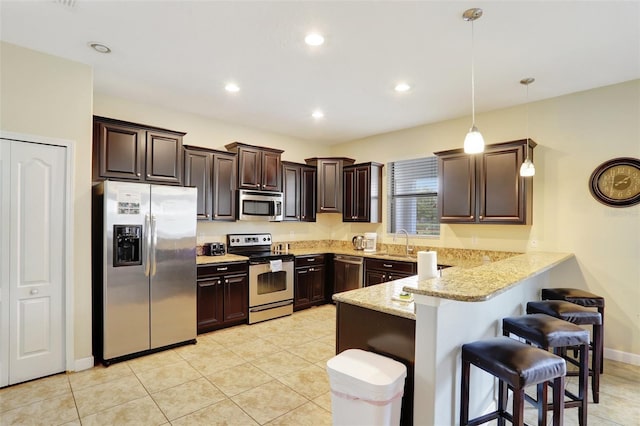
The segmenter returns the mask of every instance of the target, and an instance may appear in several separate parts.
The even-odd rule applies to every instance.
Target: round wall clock
[[[591,175],[589,183],[591,193],[596,200],[606,205],[614,207],[627,207],[640,203],[640,159],[630,158],[623,157],[612,159],[603,163],[597,167]]]

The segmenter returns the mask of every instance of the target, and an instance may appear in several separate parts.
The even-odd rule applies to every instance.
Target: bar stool
[[[574,303],[581,306],[593,308],[596,308],[601,315],[602,319],[602,340],[604,343],[604,318],[605,298],[581,289],[571,288],[548,288],[542,289],[541,296],[542,300],[562,300]],[[600,372],[602,375],[604,363],[603,347],[600,354],[601,364]]]
[[[566,347],[579,347],[579,380],[577,396],[565,388],[565,394],[570,399],[564,402],[564,408],[578,407],[579,411],[578,416],[580,426],[587,426],[588,378],[589,366],[588,362],[589,344],[589,335],[588,331],[572,323],[544,314],[533,314],[503,319],[503,336],[515,335],[540,348],[546,350],[552,349],[556,355],[560,355]],[[546,417],[548,408],[546,386],[535,400],[527,395],[524,397],[538,407],[538,424],[546,424]]]
[[[511,421],[513,425],[520,426],[524,425],[524,412],[525,386],[536,385],[540,394],[548,381],[553,381],[553,426],[562,426],[564,407],[563,401],[564,391],[564,378],[566,374],[566,363],[562,358],[543,350],[507,337],[498,337],[462,345],[461,409],[460,414],[460,425],[479,425],[498,418],[498,425],[504,425],[505,419]],[[472,364],[499,379],[499,394],[497,410],[479,417],[469,420],[470,371]],[[513,389],[513,403],[512,414],[507,413],[508,386]]]
[[[602,352],[602,318],[600,313],[576,304],[567,301],[551,300],[546,301],[528,302],[526,310],[527,314],[542,313],[570,322],[577,325],[591,325],[593,336],[593,353],[591,367],[588,374],[592,377],[592,394],[594,403],[599,403],[599,379],[602,360],[600,355]],[[579,365],[579,363],[569,357],[565,359],[575,365]],[[569,373],[569,375],[577,375],[574,373]]]

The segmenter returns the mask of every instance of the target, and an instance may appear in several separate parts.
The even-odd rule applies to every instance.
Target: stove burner
[[[231,254],[241,255],[249,257],[250,264],[256,264],[267,263],[272,260],[293,261],[295,256],[288,254],[272,253],[271,248],[272,238],[271,234],[264,233],[258,234],[227,234],[227,252]]]

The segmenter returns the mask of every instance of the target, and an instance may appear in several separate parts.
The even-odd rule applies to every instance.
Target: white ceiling
[[[529,87],[529,99],[533,101],[640,78],[640,1],[413,1],[96,1],[84,0],[14,1],[0,0],[0,32],[1,40],[92,65],[96,91],[198,114],[313,141],[330,144],[471,114],[471,24],[460,17],[467,8],[482,7],[485,15],[475,23],[476,112],[482,112],[526,102],[526,89],[518,82],[525,77],[536,77],[536,82]],[[324,46],[311,48],[302,41],[309,30],[322,31],[326,40]],[[113,50],[111,54],[99,54],[86,46],[89,41],[103,42]],[[399,80],[411,84],[411,92],[399,94],[392,89]],[[223,85],[230,81],[236,81],[242,90],[234,95],[226,92]],[[325,118],[316,121],[310,114],[316,107],[325,111]]]

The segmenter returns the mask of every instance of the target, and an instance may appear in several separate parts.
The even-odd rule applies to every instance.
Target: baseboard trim
[[[76,359],[74,363],[74,371],[77,371],[75,372],[86,370],[92,368],[94,365],[94,360],[93,355],[89,357],[78,359]]]
[[[640,355],[616,350],[612,349],[604,348],[604,358],[629,364],[640,366]]]

